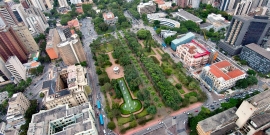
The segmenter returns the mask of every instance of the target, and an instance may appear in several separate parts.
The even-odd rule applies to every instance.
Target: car
[[[176,119],[176,116],[173,116],[173,119]]]
[[[162,121],[160,122],[159,123],[159,124],[163,124],[163,121]]]
[[[36,83],[33,85],[36,86]]]
[[[194,111],[197,112],[198,112],[198,110]]]
[[[219,99],[219,101],[222,101],[224,99]]]
[[[183,113],[186,114],[186,112]]]
[[[216,103],[216,101],[213,101],[213,103]]]
[[[210,108],[213,110],[216,108],[212,107]]]
[[[147,132],[149,130],[151,130],[151,128],[147,128]]]
[[[191,113],[186,113],[189,115]]]

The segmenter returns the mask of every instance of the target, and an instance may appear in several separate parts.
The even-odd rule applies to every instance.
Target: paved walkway
[[[159,118],[149,122],[145,125],[141,126],[139,125],[138,127],[134,128],[131,130],[121,135],[131,135],[135,133],[145,129],[152,126],[158,124],[162,119],[163,121],[163,117],[159,117]],[[170,114],[170,116],[174,116],[179,115],[182,113],[187,111],[190,110],[200,107],[203,103],[198,102],[198,103],[193,104],[187,107],[181,109]]]
[[[123,77],[124,77],[124,70],[122,66],[119,65],[121,64],[117,64],[116,65],[115,60],[112,56],[112,52],[108,52],[110,53],[107,53],[110,59],[110,61],[112,64],[112,66],[106,68],[106,72],[107,72],[109,78],[112,79],[117,79]],[[120,71],[119,74],[115,74],[113,70],[114,67],[117,67],[115,66],[119,67]]]

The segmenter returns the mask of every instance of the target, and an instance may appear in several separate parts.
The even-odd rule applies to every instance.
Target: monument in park
[[[115,74],[119,74],[120,70],[120,68],[116,66],[113,68],[113,70]]]

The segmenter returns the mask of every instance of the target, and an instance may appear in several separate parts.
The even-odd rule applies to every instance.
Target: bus
[[[101,109],[101,105],[99,100],[97,100],[97,105],[98,109]]]
[[[99,115],[100,124],[103,125],[104,123],[102,114]]]

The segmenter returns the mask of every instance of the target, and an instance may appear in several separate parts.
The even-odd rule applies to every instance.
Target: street
[[[92,54],[91,50],[89,46],[98,36],[94,29],[94,25],[91,23],[91,19],[90,18],[86,18],[82,20],[82,26],[80,30],[81,30],[83,37],[83,44],[86,55],[88,66],[87,70],[88,74],[88,84],[92,90],[91,101],[92,99],[92,106],[95,111],[95,113],[101,114],[103,116],[104,122],[104,126],[100,125],[99,120],[99,119],[96,115],[96,124],[99,134],[104,134],[103,131],[104,130],[107,132],[105,133],[109,133],[109,131],[106,126],[107,126],[108,121],[106,117],[106,113],[105,113],[103,108],[105,107],[102,103],[106,104],[105,103],[105,99],[103,94],[100,90],[100,86],[98,84],[98,77],[96,73],[95,64],[94,66],[95,61],[92,58]],[[95,106],[97,104],[97,100],[101,100],[101,108],[99,111]]]

